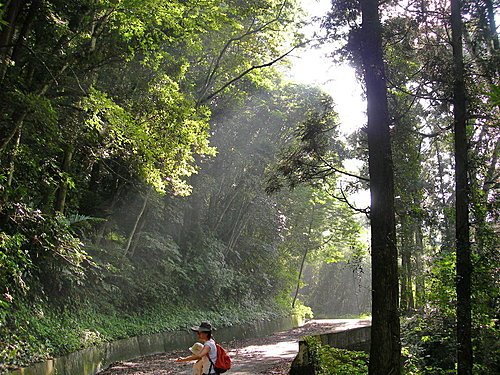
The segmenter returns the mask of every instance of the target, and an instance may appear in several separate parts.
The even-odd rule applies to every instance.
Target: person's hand
[[[184,360],[184,358],[183,357],[179,357],[175,359],[175,362],[183,362]]]

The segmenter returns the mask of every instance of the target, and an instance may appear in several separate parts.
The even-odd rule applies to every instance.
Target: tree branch
[[[277,62],[285,58],[291,53],[298,48],[302,47],[311,42],[311,40],[308,40],[297,45],[292,48],[285,53],[276,58],[269,62],[258,65],[254,65],[244,71],[207,96],[207,97],[200,99],[199,104],[202,104],[208,101],[245,76],[254,70],[263,68],[271,66]]]
[[[211,72],[208,74],[198,102],[199,105],[206,100],[202,99],[207,92],[219,67],[221,62],[224,55],[231,45],[233,43],[241,40],[249,36],[257,33],[265,29],[272,24],[280,20],[282,13],[287,1],[285,0],[281,5],[277,14],[276,17],[270,20],[259,27],[252,29],[255,23],[255,17],[252,21],[250,25],[245,32],[241,35],[237,37],[231,38],[227,41],[217,57],[215,62],[211,66]]]
[[[327,160],[321,156],[322,155],[317,154],[318,158],[326,165],[332,170],[338,173],[339,173],[352,177],[359,179],[363,181],[369,182],[370,181],[369,178],[364,177],[348,172],[341,170],[335,167]]]
[[[342,197],[340,197],[334,194],[334,193],[327,190],[327,193],[332,197],[346,204],[353,210],[357,212],[362,213],[369,219],[370,217],[370,211],[369,207],[364,209],[355,207],[354,205],[350,203],[345,193],[342,188],[341,186],[340,188],[340,192],[341,190]]]

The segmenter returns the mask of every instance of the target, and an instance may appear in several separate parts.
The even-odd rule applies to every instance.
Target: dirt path
[[[311,320],[301,327],[294,329],[277,333],[261,338],[237,340],[222,345],[227,348],[233,361],[233,366],[227,375],[276,374],[287,374],[291,363],[298,350],[298,341],[302,336],[345,330],[351,328],[369,325],[370,320],[344,319],[336,319],[332,320]],[[191,374],[191,363],[174,363],[172,359],[190,354],[187,350],[175,351],[114,363],[107,369],[98,374],[103,375],[164,375],[171,374],[186,375]]]

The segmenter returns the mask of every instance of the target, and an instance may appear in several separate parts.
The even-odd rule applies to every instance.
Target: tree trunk
[[[29,112],[25,109],[20,112],[21,113],[15,114],[13,119],[14,125],[13,129],[9,132],[5,138],[1,139],[0,144],[0,154],[5,153],[10,142],[15,136],[17,134],[20,132],[23,125],[25,119],[28,113]]]
[[[377,0],[361,0],[362,24],[361,52],[363,61],[367,98],[369,164],[371,205],[370,211],[372,267],[372,321],[369,372],[370,375],[400,375],[400,326],[398,308],[399,289],[398,284],[398,257],[396,245],[394,202],[394,183],[389,126],[389,117],[387,99],[387,87],[383,59],[381,29]]]
[[[468,203],[469,205],[467,172],[468,168],[468,144],[466,130],[466,102],[463,55],[462,34],[461,0],[451,0],[451,19],[454,75],[453,100],[453,107],[455,142],[455,180],[456,200],[455,204],[456,220],[456,280],[457,302],[457,349],[458,375],[472,375],[473,359],[471,336],[471,276],[472,272],[471,253],[469,234]]]
[[[213,220],[214,223],[215,221],[215,226],[211,229],[216,233],[225,216],[229,209],[232,205],[233,201],[239,196],[239,186],[241,185],[238,185],[233,193],[230,197],[229,199],[223,200],[218,200],[219,205],[225,204],[223,208],[222,212],[217,220]]]
[[[310,237],[312,232],[312,228],[314,220],[316,207],[317,206],[313,205],[308,227],[308,231],[307,236],[307,238],[302,242],[306,244],[304,253],[301,262],[298,275],[295,293],[294,296],[292,303],[292,308],[294,308],[298,295],[300,287],[300,282],[301,280],[304,267],[310,247]]]
[[[24,44],[31,30],[34,20],[39,8],[41,0],[33,0],[30,6],[18,36],[17,35],[17,40],[14,47],[11,55],[11,59],[18,65],[19,59],[22,51],[25,47]]]
[[[443,238],[441,249],[445,249],[447,251],[452,251],[449,250],[452,246],[454,235],[452,231],[449,214],[447,212],[447,207],[446,192],[444,178],[444,170],[443,163],[439,141],[436,141],[435,144],[436,152],[436,156],[438,164],[438,170],[439,186],[441,197],[441,210],[443,217],[443,221],[441,231]]]
[[[414,309],[414,304],[412,280],[412,271],[411,258],[412,250],[414,247],[412,221],[405,212],[401,216],[401,246],[400,250],[402,263],[401,266],[401,276],[400,274],[401,287],[400,308],[402,312],[407,313]]]
[[[239,239],[242,232],[248,223],[249,217],[248,215],[245,218],[245,214],[248,214],[248,209],[250,208],[252,202],[243,201],[241,205],[237,216],[232,228],[229,233],[231,233],[227,242],[227,247],[226,254],[230,254],[236,244]]]
[[[150,192],[149,191],[144,199],[143,204],[135,221],[134,225],[127,241],[127,242],[126,246],[124,250],[123,257],[127,256],[128,253],[132,243],[132,241],[137,231],[139,224],[144,213],[146,209],[149,198],[149,196]]]
[[[56,212],[64,213],[65,204],[67,195],[68,187],[68,174],[70,170],[71,163],[73,155],[74,149],[73,145],[67,145],[65,149],[63,161],[62,170],[61,171],[63,175],[56,193],[56,199],[55,203],[54,208]]]
[[[137,229],[128,254],[129,258],[133,257],[135,253],[135,251],[141,239],[141,235],[147,220],[146,219],[147,215],[143,213],[141,216],[140,222]]]
[[[411,255],[412,251],[410,251],[414,248],[413,244],[408,253],[408,256],[406,260],[405,268],[405,272],[407,277],[407,287],[408,303],[406,312],[409,314],[415,309],[415,301],[413,287],[413,269],[411,259]]]
[[[492,41],[494,51],[499,49],[499,43],[495,19],[495,8],[492,0],[486,0],[485,2],[486,4],[488,19],[490,35]]]
[[[425,281],[424,268],[423,257],[424,253],[423,240],[422,226],[423,224],[421,220],[418,220],[415,225],[415,240],[416,244],[415,249],[415,283],[416,287],[415,292],[415,308],[421,308],[425,301]]]
[[[14,145],[14,147],[11,153],[11,157],[10,159],[8,177],[7,181],[7,185],[9,188],[12,184],[14,174],[15,170],[15,162],[16,158],[19,148],[21,137],[21,129],[19,129],[17,133],[16,141]]]
[[[203,201],[199,197],[193,194],[185,200],[185,204],[181,228],[179,232],[179,248],[189,249],[190,245],[199,240],[202,235],[201,221],[200,219],[203,208]],[[190,177],[190,184],[194,187],[198,186],[201,177],[198,173]],[[191,255],[186,251],[183,256],[187,257]]]
[[[5,25],[1,28],[0,35],[0,82],[3,81],[7,68],[8,64],[6,60],[8,55],[12,48],[12,42],[16,25],[16,21],[20,11],[21,11],[25,1],[23,0],[11,0],[7,5],[4,15],[3,19],[1,21],[5,22]]]
[[[488,169],[482,186],[482,190],[487,201],[491,188],[496,182],[497,164],[500,153],[500,139],[497,139],[492,154],[490,165]]]
[[[300,283],[302,276],[303,270],[307,256],[309,249],[310,248],[306,247],[303,255],[299,270],[299,274],[298,274],[296,287],[292,303],[292,308],[294,308],[298,295],[300,288]]]

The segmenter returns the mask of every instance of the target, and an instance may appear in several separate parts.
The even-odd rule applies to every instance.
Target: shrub
[[[363,352],[352,351],[341,349],[331,347],[327,345],[322,345],[319,339],[315,337],[308,337],[306,340],[309,350],[309,354],[317,375],[366,375],[368,372],[368,355]]]

